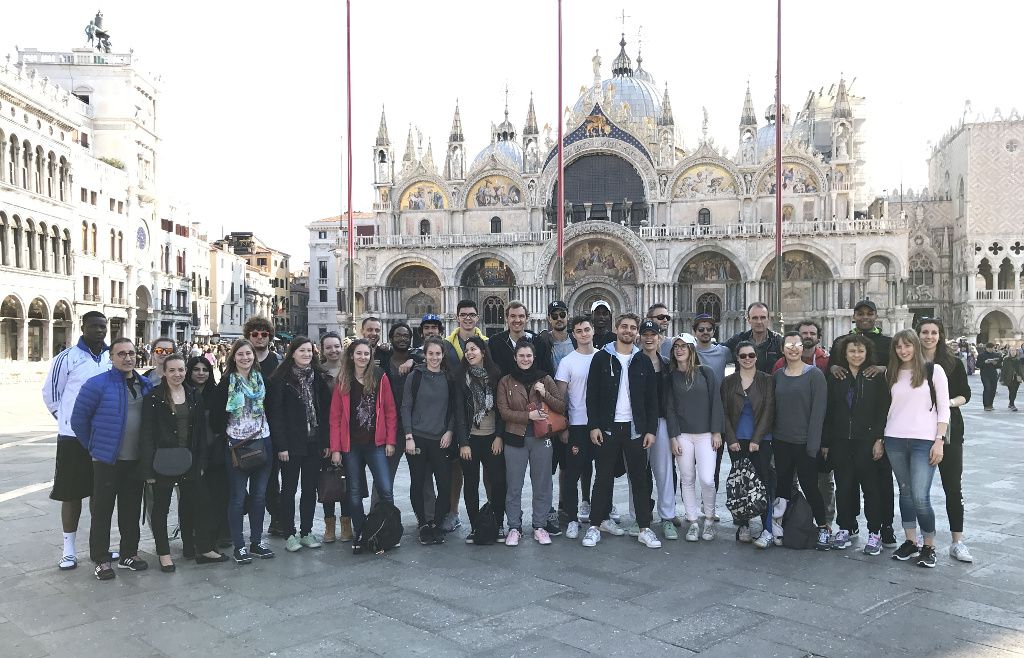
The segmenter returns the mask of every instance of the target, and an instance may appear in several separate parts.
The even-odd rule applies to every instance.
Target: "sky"
[[[201,2],[147,3],[107,0],[101,5],[116,53],[133,49],[138,67],[159,75],[160,186],[211,231],[252,230],[299,261],[308,259],[308,222],[339,214],[345,207],[345,3],[311,0],[293,5],[264,2]],[[971,100],[974,114],[1024,107],[1024,93],[1011,63],[1019,61],[1018,41],[1003,27],[1024,25],[1024,3],[995,0],[911,0],[838,3],[809,0],[783,0],[783,102],[797,112],[810,89],[828,88],[844,75],[854,94],[866,97],[868,143],[867,181],[876,193],[899,184],[919,190],[926,182],[928,149],[962,118],[965,100]],[[459,103],[469,159],[490,142],[490,124],[502,121],[507,85],[510,119],[521,132],[532,92],[540,124],[558,125],[556,0],[523,0],[505,5],[470,1],[352,0],[352,86],[353,208],[368,211],[374,199],[372,151],[383,106],[396,157],[400,162],[411,123],[433,144],[436,164],[441,168],[455,104]],[[641,38],[644,66],[661,86],[668,83],[677,129],[691,150],[698,142],[705,107],[715,143],[735,154],[744,90],[749,81],[759,122],[774,96],[776,4],[767,0],[671,1],[563,0],[563,105],[574,105],[581,85],[592,84],[592,56],[599,49],[606,79],[623,30],[634,66]],[[58,51],[84,45],[84,28],[96,11],[74,0],[51,0],[46,3],[7,3],[0,27],[0,53],[15,52],[15,46]]]

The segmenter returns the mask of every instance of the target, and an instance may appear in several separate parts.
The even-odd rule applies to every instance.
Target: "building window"
[[[706,208],[701,208],[698,213],[698,225],[706,226],[711,224],[711,214],[710,210]]]
[[[327,260],[321,259],[318,264],[319,270],[319,279],[326,280],[328,276],[327,271]]]
[[[318,231],[318,239],[326,239],[327,237],[327,231]]]
[[[429,220],[425,219],[420,221],[419,228],[419,234],[422,236],[429,236],[431,233],[431,226]]]
[[[319,301],[322,303],[326,303],[328,300],[328,291],[325,289],[320,289],[319,292]]]
[[[498,234],[502,233],[502,222],[500,217],[495,216],[491,218],[490,223],[490,232],[493,234]]]

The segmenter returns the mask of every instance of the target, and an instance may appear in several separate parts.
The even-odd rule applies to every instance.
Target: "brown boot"
[[[353,530],[351,520],[351,518],[347,516],[342,516],[340,519],[340,532],[339,539],[343,542],[350,542],[353,538]]]
[[[332,543],[336,541],[336,516],[324,516],[325,530],[323,537],[323,543]]]

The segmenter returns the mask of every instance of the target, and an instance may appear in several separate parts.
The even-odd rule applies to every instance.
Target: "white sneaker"
[[[715,528],[715,521],[706,519],[705,522],[703,532],[701,538],[706,541],[710,541],[714,540],[716,535]]]
[[[951,557],[959,561],[967,563],[973,563],[973,558],[969,551],[967,546],[961,541],[951,543],[949,553]]]
[[[580,525],[578,521],[570,521],[565,531],[565,536],[569,539],[577,539],[579,533]]]
[[[591,511],[591,504],[585,501],[581,501],[579,505],[578,514],[578,520],[582,523],[589,523]]]
[[[601,539],[601,535],[599,529],[594,526],[590,526],[587,531],[582,541],[582,545],[585,547],[594,547]]]
[[[638,542],[649,548],[660,548],[662,544],[653,531],[649,528],[643,528],[638,535]]]
[[[610,519],[603,521],[599,527],[600,531],[605,532],[614,536],[621,536],[625,534],[625,531],[617,524]]]
[[[691,542],[698,542],[700,535],[700,530],[699,526],[697,522],[689,522],[687,530],[685,537],[685,540]]]
[[[752,542],[755,547],[763,550],[768,548],[773,542],[773,538],[771,533],[767,531],[762,531],[761,535]]]
[[[622,519],[615,505],[612,505],[611,510],[610,508],[609,518],[613,521],[617,523]]]

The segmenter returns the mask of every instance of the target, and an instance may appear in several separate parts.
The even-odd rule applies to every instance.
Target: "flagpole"
[[[772,302],[774,306],[778,328],[781,334],[784,328],[784,319],[782,313],[782,233],[782,118],[783,114],[781,94],[782,60],[782,42],[781,38],[782,20],[782,0],[777,0],[777,58],[775,108],[775,270],[774,293]]]
[[[558,0],[558,17],[557,21],[558,41],[558,109],[556,113],[558,128],[557,166],[558,170],[556,186],[557,199],[556,222],[557,239],[556,244],[556,298],[564,301],[564,266],[563,262],[564,254],[564,150],[563,137],[564,123],[562,119],[563,94],[562,37],[562,0]]]
[[[347,214],[348,236],[348,281],[349,335],[356,336],[355,281],[355,231],[352,204],[352,164],[353,160],[352,149],[352,121],[351,50],[351,0],[346,0],[346,94],[347,116]]]

